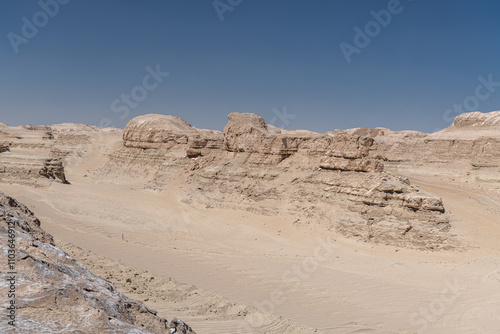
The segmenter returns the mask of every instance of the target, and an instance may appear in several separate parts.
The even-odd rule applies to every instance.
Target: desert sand
[[[155,310],[164,318],[175,316],[185,321],[198,333],[496,333],[500,324],[500,112],[460,116],[451,127],[438,133],[394,132],[387,129],[356,129],[320,134],[267,128],[260,117],[247,114],[231,114],[225,132],[195,129],[182,119],[148,115],[131,121],[126,129],[104,129],[73,124],[54,125],[41,130],[2,128],[4,136],[14,133],[22,139],[3,139],[9,150],[0,154],[0,161],[4,169],[0,190],[24,203],[41,220],[43,229],[54,236],[57,244],[94,273],[114,283],[121,292]],[[15,159],[34,161],[29,168],[45,170],[38,174],[10,167]]]

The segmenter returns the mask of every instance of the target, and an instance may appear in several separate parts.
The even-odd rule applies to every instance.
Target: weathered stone
[[[50,126],[42,125],[37,125],[39,126],[35,126],[34,130],[38,131],[42,131],[51,132],[52,130]]]
[[[5,152],[0,154],[0,181],[9,183],[32,184],[43,185],[45,181],[55,181],[63,183],[67,183],[63,165],[60,159],[45,156],[17,153]]]
[[[202,155],[201,151],[199,150],[192,149],[188,149],[186,152],[186,155],[190,158],[192,158],[197,157]]]
[[[444,212],[444,207],[442,201],[442,199],[437,197],[423,196],[415,194],[411,194],[407,195],[404,195],[402,199],[403,199],[403,205],[406,207],[417,210],[424,210],[437,211]]]
[[[496,111],[494,112],[486,113],[478,112],[474,112],[464,113],[459,115],[455,118],[451,128],[477,128],[496,127],[500,127],[500,111]]]
[[[131,120],[123,132],[117,129],[103,129],[75,124],[51,125],[53,138],[45,141],[51,148],[50,155],[57,157],[77,170],[93,155],[99,154],[101,163],[98,167],[90,166],[84,177],[95,182],[133,178],[144,180],[144,188],[159,191],[169,189],[185,194],[190,203],[198,202],[207,207],[231,208],[266,215],[292,215],[304,221],[330,221],[341,229],[342,234],[353,237],[370,234],[369,242],[420,247],[424,239],[443,248],[452,247],[451,237],[447,232],[449,224],[440,199],[429,196],[410,184],[409,180],[384,171],[385,160],[392,150],[398,151],[397,157],[414,156],[423,159],[425,152],[412,148],[413,141],[426,144],[426,135],[412,131],[393,132],[387,129],[359,129],[331,132],[322,134],[301,130],[295,131],[269,127],[259,115],[232,113],[223,132],[197,129],[178,117],[161,115],[145,115]],[[411,224],[412,230],[404,235],[398,230],[402,220]],[[52,171],[48,168],[40,173],[46,175],[57,175],[58,165],[54,162]],[[356,224],[351,224],[341,217],[355,217]],[[383,139],[397,137],[397,143]],[[177,188],[176,184],[183,184],[182,190]],[[412,238],[419,233],[422,237]],[[26,154],[28,146],[23,146]]]
[[[93,275],[88,269],[55,246],[52,237],[40,228],[40,223],[28,208],[0,192],[0,243],[7,246],[9,237],[8,228],[15,232],[16,240],[15,278],[17,282],[16,295],[16,333],[66,333],[70,332],[99,333],[109,332],[118,333],[179,333],[194,334],[193,330],[177,318],[170,322],[157,316],[156,312],[118,292],[113,284],[103,278]],[[0,293],[4,296],[8,296],[9,283],[4,279],[0,283]],[[10,331],[6,320],[0,323],[0,330],[3,334]],[[3,277],[7,277],[8,268],[2,263],[0,270]],[[8,247],[2,247],[3,258],[7,258]]]
[[[52,181],[67,183],[62,161],[51,154],[52,145],[54,144],[54,137],[49,127],[33,127],[29,126],[13,127],[3,126],[0,131],[0,182],[27,184],[25,185],[48,185]]]
[[[179,117],[154,114],[149,114],[137,117],[130,121],[125,128],[123,134],[124,145],[127,147],[148,148],[159,148],[166,144],[174,145],[183,144],[187,144],[188,140],[188,133],[194,133],[197,131],[190,124]]]
[[[354,159],[332,158],[324,158],[320,165],[320,168],[326,169],[346,171],[367,172],[382,172],[384,168],[382,162],[372,159]]]

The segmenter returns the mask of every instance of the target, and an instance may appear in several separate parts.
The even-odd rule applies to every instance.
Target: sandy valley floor
[[[452,231],[463,241],[464,247],[458,251],[425,252],[357,242],[294,220],[293,217],[265,217],[237,211],[201,207],[176,200],[176,194],[168,191],[154,192],[133,184],[88,184],[83,177],[69,185],[53,184],[47,188],[34,188],[17,185],[2,185],[2,190],[27,205],[40,219],[45,230],[54,235],[60,245],[97,274],[117,283],[123,290],[160,312],[161,316],[178,315],[200,333],[263,333],[288,322],[325,333],[497,333],[500,321],[500,197],[442,178],[416,175],[410,180],[428,193],[441,197],[452,219]],[[259,313],[245,304],[274,315],[264,320]],[[300,333],[309,331],[290,325],[288,332]]]

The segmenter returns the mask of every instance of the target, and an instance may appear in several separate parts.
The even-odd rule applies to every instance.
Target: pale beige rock
[[[188,138],[187,134],[197,132],[189,123],[178,117],[172,116],[152,114],[140,116],[135,118],[128,123],[124,130],[123,137],[125,147],[152,148],[158,148],[165,144],[173,145],[178,144],[187,144]]]
[[[228,123],[224,130],[225,147],[227,151],[238,153],[244,153],[248,162],[260,164],[276,164],[296,153],[299,152],[305,155],[318,156],[328,156],[339,157],[349,159],[355,159],[366,157],[370,148],[373,143],[373,139],[365,137],[353,136],[341,133],[327,134],[323,135],[304,131],[293,131],[274,133],[268,132],[266,123],[260,116],[253,114],[247,114],[233,113],[228,116]],[[273,132],[278,132],[274,128]]]
[[[343,235],[379,243],[386,243],[424,248],[423,240],[436,245],[434,249],[454,247],[453,237],[442,226],[449,225],[441,205],[434,203],[434,198],[421,193],[406,180],[382,173],[384,166],[380,158],[369,157],[376,143],[373,138],[340,131],[327,134],[276,130],[268,131],[268,126],[259,115],[233,113],[228,116],[228,123],[222,134],[201,132],[177,118],[158,115],[145,115],[131,121],[124,132],[124,148],[115,151],[99,172],[116,177],[118,171],[129,177],[144,177],[146,189],[173,191],[171,182],[178,181],[188,186],[181,192],[196,194],[195,202],[211,207],[232,208],[236,210],[249,211],[271,216],[283,214],[312,219],[328,217],[334,208],[346,216],[354,217],[365,224],[345,224],[339,219],[337,225]],[[397,233],[372,233],[378,229],[386,231],[398,231],[400,218],[411,221],[414,227],[411,232],[404,235]],[[295,203],[292,207],[279,210],[287,200]],[[312,201],[318,205],[318,209],[310,212],[307,208]],[[417,193],[420,199],[409,199],[405,196],[410,193]],[[414,235],[420,235],[419,240],[415,239]],[[370,233],[376,237],[367,238]],[[371,133],[363,129],[363,134]],[[190,195],[189,203],[194,202]]]
[[[37,125],[39,126],[35,126],[34,130],[39,131],[44,131],[51,132],[52,130],[50,126],[44,125]]]
[[[50,127],[53,133],[64,133],[71,132],[90,133],[100,131],[104,131],[105,129],[95,126],[90,126],[85,124],[77,123],[62,123],[58,124],[54,124],[47,127]]]
[[[67,182],[62,161],[56,157],[51,153],[54,142],[54,138],[50,128],[18,127],[11,127],[5,126],[0,131],[0,179],[2,182],[17,183],[41,186],[50,184],[51,181],[65,183]]]
[[[456,117],[451,127],[454,128],[469,128],[467,127],[475,128],[496,127],[500,127],[500,111],[494,111],[489,113],[475,112],[465,113],[460,115]]]
[[[326,158],[321,161],[320,168],[326,169],[346,171],[367,172],[382,172],[384,168],[382,162],[372,159],[353,159],[331,158]]]
[[[431,134],[415,133],[404,131],[395,132],[385,129],[382,133],[377,131],[372,133],[375,142],[370,151],[370,157],[383,159],[387,170],[399,173],[421,175],[440,175],[453,177],[456,181],[466,182],[494,190],[500,194],[500,125],[499,120],[500,111],[487,113],[473,112],[457,116],[454,122],[450,127]]]
[[[424,196],[413,194],[403,196],[404,206],[417,210],[444,211],[443,203],[441,198],[435,197]]]

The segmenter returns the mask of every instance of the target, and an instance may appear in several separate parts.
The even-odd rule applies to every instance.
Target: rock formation
[[[196,138],[197,135],[204,134],[208,137],[212,134],[216,134],[216,131],[202,130],[194,128],[189,123],[177,116],[151,114],[136,117],[128,123],[123,133],[123,141],[125,147],[142,148],[146,149],[151,148],[170,148],[176,145],[188,143],[189,138]],[[199,143],[194,143],[194,149],[206,146]]]
[[[208,208],[217,207],[250,211],[266,215],[288,215],[296,221],[319,224],[364,241],[430,249],[454,247],[456,243],[449,231],[450,225],[441,199],[423,193],[399,175],[425,173],[443,169],[478,182],[487,182],[500,191],[500,138],[498,122],[499,112],[489,114],[473,113],[458,116],[453,125],[432,135],[413,131],[392,131],[384,128],[339,130],[322,134],[301,130],[296,131],[281,129],[266,124],[260,116],[252,114],[231,113],[223,132],[197,129],[179,117],[153,114],[140,116],[130,121],[124,130],[99,128],[77,124],[63,124],[33,129],[1,127],[2,148],[0,158],[3,167],[0,180],[8,182],[34,176],[61,180],[68,169],[76,179],[85,177],[94,182],[143,182],[145,189],[174,191],[183,201],[201,203]],[[174,186],[181,181],[184,187]]]
[[[500,111],[497,111],[488,113],[477,112],[473,112],[462,114],[456,117],[453,123],[450,128],[452,129],[465,128],[483,129],[486,128],[497,128],[497,131],[500,126]]]
[[[15,303],[16,310],[15,327],[17,333],[63,333],[74,332],[97,333],[109,332],[134,333],[194,333],[190,327],[177,319],[170,322],[157,316],[156,312],[116,291],[115,286],[105,279],[95,276],[84,266],[56,247],[52,237],[41,229],[40,222],[29,209],[12,198],[0,192],[0,239],[2,246],[2,255],[5,260],[8,256],[8,239],[14,236],[15,254],[15,297],[11,298]],[[4,279],[0,283],[0,292],[5,298],[14,281],[9,282]],[[7,261],[2,261],[1,269],[2,277],[7,277],[12,268],[7,268]],[[0,328],[2,333],[7,333],[14,328],[5,321],[1,321]],[[1,305],[5,309],[7,300]]]
[[[67,183],[62,161],[51,154],[51,149],[54,141],[52,133],[49,127],[34,127],[30,126],[18,127],[13,127],[3,126],[0,130],[0,178],[1,182],[17,183],[40,186],[49,184],[52,181]]]
[[[368,138],[357,136],[350,136],[342,134],[324,135],[311,133],[289,132],[285,134],[269,132],[266,124],[260,115],[233,113],[228,116],[229,121],[224,131],[225,149],[230,152],[245,153],[247,162],[261,164],[276,164],[296,153],[301,153],[309,156],[325,158],[335,157],[339,159],[352,160],[366,158],[373,141]],[[336,164],[341,171],[343,166],[349,171],[353,166],[347,161],[340,161]],[[330,164],[335,163],[330,159]]]
[[[34,185],[43,185],[45,181],[54,180],[63,183],[67,183],[64,172],[64,168],[60,159],[53,158],[46,156],[42,156],[26,154],[15,154],[10,152],[0,153],[0,180],[3,182],[7,182]]]
[[[104,165],[93,173],[93,177],[111,177],[142,178],[146,189],[178,191],[182,201],[203,203],[207,208],[216,207],[248,211],[266,215],[290,215],[295,221],[324,225],[325,229],[334,229],[345,235],[369,242],[376,242],[428,249],[453,247],[452,236],[448,231],[450,227],[441,199],[424,194],[410,184],[408,180],[384,172],[384,159],[373,152],[377,147],[374,138],[340,131],[325,134],[269,128],[260,115],[233,113],[228,116],[228,123],[223,132],[196,129],[177,117],[158,115],[144,115],[130,121],[123,133],[123,146],[113,151]],[[182,189],[173,188],[173,182],[181,180],[186,187]]]
[[[386,129],[380,132],[370,134],[374,140],[374,144],[369,156],[382,158],[386,167],[390,171],[403,174],[440,174],[462,179],[469,183],[473,183],[479,186],[483,183],[487,183],[489,189],[500,191],[500,112],[483,113],[476,112],[459,115],[450,127],[434,133],[428,134],[412,131],[393,131]],[[343,132],[352,133],[351,129]]]

